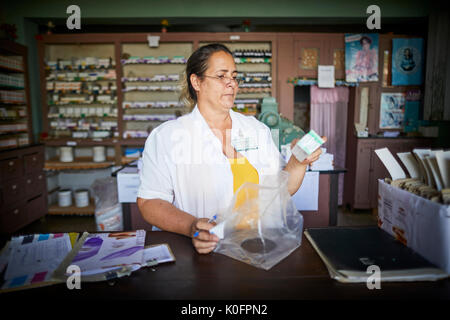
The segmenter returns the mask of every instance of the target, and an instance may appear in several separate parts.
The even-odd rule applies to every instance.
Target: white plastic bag
[[[296,209],[287,188],[289,174],[282,170],[278,175],[266,177],[260,184],[244,183],[236,192],[233,198],[232,205],[224,212],[218,214],[217,223],[223,223],[223,238],[218,244],[214,252],[223,254],[262,269],[268,270],[290,254],[301,245],[303,225],[303,217]]]

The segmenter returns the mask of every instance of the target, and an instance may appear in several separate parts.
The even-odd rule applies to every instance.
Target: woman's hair
[[[372,44],[372,40],[368,37],[367,36],[363,36],[360,40],[360,44],[363,45],[364,40],[365,41],[369,44]]]
[[[183,77],[181,88],[180,101],[184,103],[185,106],[192,110],[197,102],[197,95],[191,83],[190,78],[192,74],[196,74],[200,79],[204,74],[208,67],[208,63],[209,59],[213,53],[220,52],[224,52],[233,55],[231,51],[225,46],[221,44],[217,43],[213,43],[208,45],[202,46],[192,53],[187,62],[186,68]]]

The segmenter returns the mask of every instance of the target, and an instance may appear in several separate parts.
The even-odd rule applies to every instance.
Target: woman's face
[[[362,43],[363,50],[367,51],[370,50],[370,44],[367,40],[363,40],[363,45]]]
[[[227,112],[234,106],[234,102],[238,89],[237,83],[231,79],[237,77],[237,72],[234,60],[232,56],[222,51],[212,53],[208,61],[208,67],[204,74],[203,80],[195,76],[190,78],[192,83],[197,92],[198,102],[203,103],[218,110]]]

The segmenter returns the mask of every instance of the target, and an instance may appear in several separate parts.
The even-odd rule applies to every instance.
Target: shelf
[[[81,157],[75,158],[73,162],[61,162],[57,157],[52,159],[45,162],[44,169],[47,170],[76,170],[97,169],[101,169],[110,167],[115,165],[114,158],[110,157],[107,158],[107,161],[103,162],[93,162],[92,157]]]
[[[59,72],[68,72],[93,71],[114,70],[115,70],[115,66],[112,66],[108,67],[92,67],[94,68],[87,67],[83,69],[79,68],[55,69],[49,68],[51,67],[46,67],[46,70],[50,70],[52,74],[53,73],[56,72],[56,74]]]
[[[123,138],[120,143],[121,145],[130,146],[144,146],[147,139],[148,138]]]
[[[139,159],[139,157],[128,157],[122,156],[121,161],[122,165],[127,164]]]
[[[1,66],[0,64],[0,71],[10,72],[15,73],[24,73],[24,71],[22,70],[11,68],[5,66]]]
[[[95,213],[95,204],[93,200],[94,199],[90,199],[90,203],[87,207],[83,207],[79,208],[74,205],[67,207],[60,207],[56,204],[49,207],[48,212],[49,215],[94,215]]]
[[[43,143],[47,146],[99,146],[103,145],[108,146],[114,146],[118,141],[118,139],[108,138],[88,138],[84,139],[76,138],[50,138],[48,139],[41,139],[41,143]]]
[[[116,81],[116,79],[106,78],[99,78],[95,80],[81,80],[83,79],[77,80],[70,80],[50,79],[46,79],[47,82],[60,82],[75,83],[79,82],[84,83],[86,82],[87,83],[101,81]]]
[[[0,84],[0,89],[1,89],[5,90],[3,89],[18,90],[23,90],[26,88],[24,87],[10,86],[8,85]]]

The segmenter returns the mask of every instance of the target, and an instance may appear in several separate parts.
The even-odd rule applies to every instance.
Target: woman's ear
[[[192,86],[193,87],[195,91],[200,91],[200,81],[199,77],[195,74],[191,74],[190,79]]]

